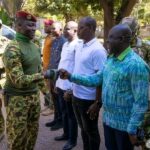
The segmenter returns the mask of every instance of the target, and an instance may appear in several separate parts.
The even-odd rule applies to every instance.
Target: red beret
[[[47,19],[48,20],[44,20],[44,24],[47,25],[51,25],[55,22],[53,20]]]
[[[16,14],[16,18],[23,18],[23,19],[35,22],[37,21],[36,17],[29,13],[24,11],[18,11]]]

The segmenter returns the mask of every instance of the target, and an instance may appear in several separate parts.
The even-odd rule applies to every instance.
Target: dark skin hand
[[[92,120],[96,119],[99,114],[99,113],[101,106],[100,107],[99,103],[96,103],[101,101],[101,96],[102,88],[101,87],[97,87],[96,90],[96,99],[94,103],[90,106],[87,112],[87,114],[89,114],[91,120]]]
[[[94,102],[89,108],[87,112],[87,114],[89,114],[91,120],[93,120],[98,116],[100,108],[98,104],[96,103],[98,102]],[[60,69],[59,71],[59,75],[61,79],[69,79],[71,75],[70,73],[63,69]],[[99,92],[98,93],[100,94],[96,94],[96,100],[98,100],[101,96],[101,88],[98,88]]]
[[[98,103],[93,103],[89,108],[87,112],[87,115],[88,113],[91,120],[92,120],[96,119],[99,113],[100,107],[96,104]]]
[[[59,75],[61,79],[65,79],[64,80],[69,78],[71,75],[69,72],[63,69],[60,69],[59,71]]]
[[[64,100],[66,100],[68,102],[72,100],[72,91],[71,90],[67,90],[64,94]]]
[[[133,135],[129,134],[129,138],[131,143],[133,144],[131,145],[139,146],[144,144],[143,141],[140,141],[138,140],[136,135]]]

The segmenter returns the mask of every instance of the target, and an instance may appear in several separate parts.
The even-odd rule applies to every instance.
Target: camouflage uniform
[[[126,17],[124,18],[123,18],[121,22],[122,24],[126,24],[129,25],[130,29],[131,27],[132,32],[131,47],[134,51],[142,57],[149,66],[150,66],[150,46],[147,42],[143,40],[138,37],[139,33],[139,27],[138,23],[136,19],[132,17]]]
[[[5,80],[5,75],[4,66],[2,60],[2,55],[5,49],[5,48],[9,42],[10,41],[6,38],[0,35],[0,90],[2,90]],[[1,110],[0,111],[0,136],[4,131],[4,121]],[[0,96],[0,109],[2,106],[2,93]]]
[[[131,46],[132,49],[145,60],[145,61],[150,67],[150,46],[147,42],[142,40],[143,39],[137,38],[136,38],[135,42],[132,43]]]
[[[123,18],[121,22],[123,24],[128,24],[132,31],[131,48],[139,55],[144,59],[146,63],[150,66],[150,45],[145,41],[144,41],[138,37],[139,31],[139,27],[138,23],[136,19],[132,17],[127,17]],[[150,140],[150,101],[149,104],[149,109],[145,114],[143,122],[140,127],[139,127],[141,131],[143,130],[145,135],[143,140],[142,140],[144,144],[142,146],[142,150],[148,150],[148,148],[146,148],[146,142],[149,138]],[[149,97],[149,102],[150,100],[150,96]],[[150,94],[150,90],[149,93]]]
[[[8,139],[8,148],[11,150],[33,150],[36,141],[38,130],[38,121],[40,113],[39,85],[43,91],[45,90],[43,77],[41,73],[41,64],[40,51],[34,43],[30,41],[26,41],[22,40],[22,36],[24,38],[26,37],[18,33],[17,32],[16,39],[8,44],[3,55],[3,61],[5,66],[6,76],[6,82],[4,88],[5,92],[4,99],[7,113],[6,128]]]

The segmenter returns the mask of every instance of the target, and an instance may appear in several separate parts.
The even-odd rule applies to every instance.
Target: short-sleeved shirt
[[[100,70],[102,70],[107,57],[106,54],[106,52],[104,48],[96,38],[93,38],[92,40],[87,43],[84,44],[83,42],[78,45],[76,49],[75,59],[75,63],[74,72],[72,73],[83,75],[91,75],[95,73]],[[91,100],[95,100],[96,94],[96,88],[94,87],[87,87],[75,84],[73,84],[73,95],[78,98],[82,99]]]
[[[62,49],[60,62],[58,68],[59,69],[64,68],[62,69],[66,69],[69,73],[72,73],[74,68],[75,53],[75,49],[78,43],[80,42],[82,42],[77,39],[74,40],[70,42],[67,42],[64,44]],[[72,84],[71,82],[67,80],[63,80],[59,78],[58,79],[56,82],[56,87],[58,87],[63,90],[67,90],[72,89]]]
[[[57,69],[58,68],[59,60],[60,62],[60,57],[62,49],[63,44],[67,41],[64,37],[65,36],[61,36],[56,38],[55,38],[52,43],[51,50],[50,62],[49,67],[51,69]]]

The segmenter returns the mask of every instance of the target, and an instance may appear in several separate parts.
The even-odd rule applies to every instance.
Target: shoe
[[[56,121],[54,120],[45,124],[46,127],[51,127],[55,125],[56,123]]]
[[[63,150],[70,150],[77,145],[75,144],[77,143],[75,143],[68,142],[64,145]]]
[[[54,113],[54,111],[48,108],[48,109],[45,110],[41,112],[42,117],[43,116],[47,116],[50,115]]]
[[[61,128],[63,128],[63,127],[62,123],[58,122],[56,124],[51,127],[51,131],[53,131],[57,130]]]
[[[69,138],[63,134],[63,135],[55,137],[54,140],[56,141],[60,141],[67,140]]]

